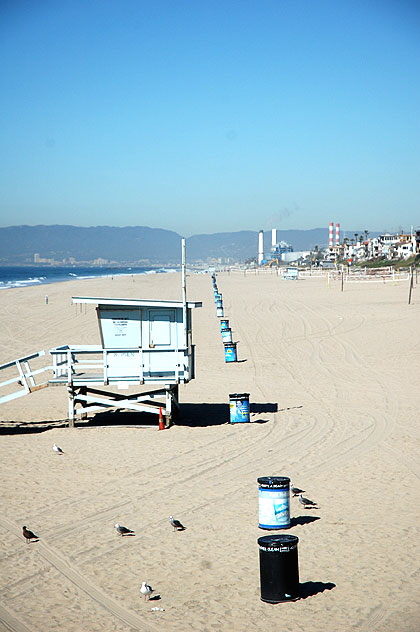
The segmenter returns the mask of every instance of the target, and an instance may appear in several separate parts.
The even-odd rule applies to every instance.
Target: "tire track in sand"
[[[40,540],[36,546],[36,553],[45,560],[60,573],[86,594],[106,611],[133,629],[143,632],[161,632],[162,627],[146,622],[144,618],[132,612],[120,604],[114,599],[107,595],[94,583],[86,579],[81,572],[68,563],[69,562],[43,540]],[[19,621],[14,613],[4,609],[5,624],[9,625],[9,629],[13,632],[33,632]],[[8,531],[16,535],[22,540],[19,528],[15,524],[4,517],[0,515],[0,524]]]

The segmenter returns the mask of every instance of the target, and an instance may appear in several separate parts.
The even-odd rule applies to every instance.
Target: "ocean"
[[[78,279],[109,277],[124,275],[167,273],[175,270],[166,268],[153,269],[142,267],[123,267],[119,268],[109,267],[99,267],[97,268],[77,266],[73,267],[65,267],[27,266],[23,267],[15,266],[0,266],[0,290],[21,287],[61,282]]]

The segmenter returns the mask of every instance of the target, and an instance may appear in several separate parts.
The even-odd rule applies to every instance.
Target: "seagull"
[[[23,535],[26,540],[27,544],[28,543],[32,540],[38,539],[38,536],[33,533],[32,531],[28,530],[26,526],[23,526],[22,529]]]
[[[175,532],[176,531],[186,530],[184,529],[186,529],[179,520],[175,519],[172,515],[169,518],[170,523],[173,527]]]
[[[302,493],[300,493],[299,498],[299,502],[306,508],[308,508],[313,507],[317,505],[317,503],[307,498],[303,497]]]
[[[292,492],[293,496],[297,496],[303,492],[306,491],[296,487],[294,487],[292,482],[290,490]]]
[[[147,582],[143,581],[140,590],[141,594],[143,594],[145,598],[146,601],[146,597],[148,601],[150,598],[150,596],[154,591],[151,586],[147,584]]]
[[[135,532],[123,526],[118,523],[117,522],[114,526],[118,534],[122,536],[130,534],[135,534]]]
[[[63,454],[64,453],[62,449],[56,444],[54,443],[53,447],[53,451],[54,451],[59,454]]]

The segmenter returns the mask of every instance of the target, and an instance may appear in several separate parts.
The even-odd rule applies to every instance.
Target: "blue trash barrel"
[[[232,331],[230,328],[226,328],[221,331],[222,341],[228,343],[232,343]]]
[[[220,322],[220,330],[222,331],[229,328],[229,320],[227,319],[222,319]]]
[[[245,423],[250,421],[250,412],[249,397],[249,393],[244,393],[240,394],[230,394],[229,397],[230,419],[230,423]]]
[[[270,603],[279,603],[289,601],[295,601],[300,598],[299,570],[298,565],[298,537],[293,535],[283,534],[265,536],[258,538],[260,569],[260,578],[261,600]]]
[[[285,529],[290,527],[290,478],[282,476],[273,476],[269,477],[261,477],[257,479],[259,486],[259,527],[263,529]]]
[[[222,308],[223,306],[223,302],[221,298],[218,298],[216,301],[216,308]]]
[[[225,361],[226,363],[231,362],[236,362],[237,360],[236,342],[231,342],[233,343],[224,343]]]
[[[217,307],[216,310],[216,316],[218,317],[222,317],[224,316],[224,312],[223,307]]]

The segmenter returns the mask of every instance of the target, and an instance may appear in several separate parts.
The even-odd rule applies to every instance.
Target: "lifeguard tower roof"
[[[183,304],[182,301],[151,300],[145,299],[112,298],[101,297],[72,297],[72,302],[75,304],[90,304],[115,306],[142,307],[148,307],[157,308],[161,307],[176,308],[181,308]],[[195,302],[187,301],[186,305],[188,309],[200,307],[202,306],[202,302]]]

